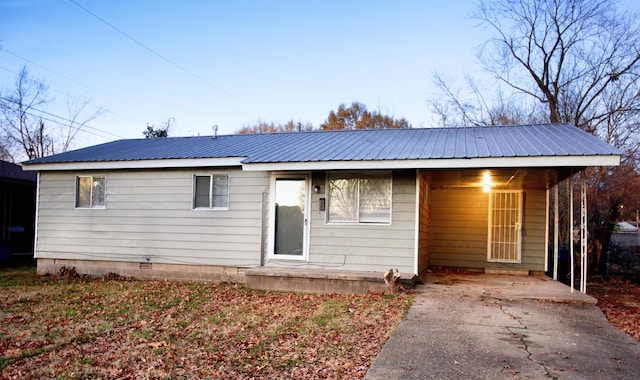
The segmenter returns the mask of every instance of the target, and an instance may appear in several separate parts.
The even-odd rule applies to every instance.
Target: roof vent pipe
[[[212,138],[215,139],[217,138],[218,125],[216,124],[212,126],[213,130],[213,134]]]

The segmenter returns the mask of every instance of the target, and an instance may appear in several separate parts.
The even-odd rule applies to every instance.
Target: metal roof
[[[28,161],[24,165],[45,164],[184,159],[241,158],[241,164],[367,161],[456,159],[530,157],[615,156],[620,156],[621,152],[590,134],[568,124],[530,125],[483,127],[356,130],[322,131],[283,133],[210,136],[120,140]]]
[[[0,160],[0,182],[8,181],[19,182],[26,182],[34,184],[37,180],[37,174],[33,172],[27,172],[22,169],[20,165]]]

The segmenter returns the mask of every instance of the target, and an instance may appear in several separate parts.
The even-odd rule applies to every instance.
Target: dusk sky
[[[477,1],[278,1],[60,0],[0,0],[0,92],[10,89],[21,66],[27,64],[33,77],[44,80],[49,87],[49,94],[59,106],[46,108],[50,114],[66,117],[67,95],[91,99],[91,109],[102,106],[109,112],[89,124],[90,128],[76,139],[75,148],[123,138],[142,138],[147,123],[158,125],[172,116],[176,121],[169,132],[171,136],[211,135],[213,125],[219,125],[219,134],[229,134],[257,121],[284,122],[291,120],[318,125],[342,103],[363,102],[368,109],[407,119],[414,127],[433,127],[436,122],[426,101],[436,92],[431,80],[434,72],[460,77],[465,73],[478,74],[481,70],[475,58],[475,51],[488,36],[470,16],[476,6]]]

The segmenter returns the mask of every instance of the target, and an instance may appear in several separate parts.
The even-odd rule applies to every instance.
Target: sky
[[[74,142],[75,148],[126,138],[141,138],[147,124],[158,125],[170,118],[176,119],[169,132],[171,136],[211,135],[213,126],[218,125],[218,134],[231,134],[243,127],[260,121],[280,123],[292,120],[317,126],[342,103],[361,102],[370,110],[408,120],[414,128],[435,126],[436,120],[427,102],[436,92],[432,79],[435,72],[454,78],[481,72],[474,53],[490,35],[470,17],[478,2],[469,0],[400,0],[396,1],[352,0],[295,1],[205,0],[0,0],[0,93],[11,89],[21,67],[26,64],[32,77],[45,82],[53,101],[47,109],[50,118],[67,117],[69,99],[90,99],[89,113],[101,108],[107,112],[90,123]]]

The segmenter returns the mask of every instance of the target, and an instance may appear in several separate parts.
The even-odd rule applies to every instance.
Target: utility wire
[[[107,134],[119,139],[123,139],[126,138],[91,126],[86,123],[81,130],[84,132],[88,133],[104,138],[111,138],[104,135],[99,135],[96,133],[92,133],[84,130],[84,128],[90,129],[100,133]],[[51,119],[43,118],[45,120],[55,122],[60,125],[67,126],[71,127],[71,124],[75,123],[75,122],[64,117],[50,113],[46,111],[33,108],[30,109],[56,118],[61,119],[69,123],[69,125],[64,124]],[[0,69],[6,71],[15,75],[20,75],[14,71],[3,66],[0,66]],[[16,101],[5,97],[0,96],[0,99],[4,100],[9,102],[16,103]],[[51,87],[46,87],[56,92],[60,93],[64,95],[65,93],[61,91]],[[34,83],[38,83],[38,81],[28,78],[26,79]],[[29,113],[27,113],[31,116],[37,117],[41,117],[40,115],[36,115]],[[37,65],[49,71],[54,72],[39,65]],[[93,106],[99,109],[101,108],[94,105]],[[22,59],[21,57],[17,56],[18,58]]]
[[[74,98],[76,101],[79,98],[75,98],[69,95],[69,94],[50,86],[46,84],[43,84],[46,86],[46,90],[50,90],[57,93],[64,95],[65,95],[69,98]],[[0,65],[0,69],[15,75],[19,77],[20,74],[6,67]],[[28,81],[37,85],[38,84],[43,83],[43,82],[29,78],[24,78]],[[94,105],[95,104],[87,103],[96,109],[100,110],[102,107]]]
[[[72,127],[73,124],[79,124],[79,129],[82,130],[86,128],[95,131],[120,139],[125,139],[125,137],[106,131],[96,128],[92,127],[87,124],[82,124],[58,115],[50,113],[46,111],[34,108],[31,109],[35,111],[49,116],[57,118],[69,123],[67,126]],[[61,125],[65,125],[66,124],[58,123]],[[105,137],[107,136],[102,136]]]
[[[0,50],[14,57],[24,61],[32,65],[40,68],[51,73],[71,82],[83,87],[94,92],[101,94],[131,107],[147,112],[150,112],[137,105],[133,104],[109,94],[94,88],[48,68],[44,66],[26,58],[3,48]],[[19,75],[6,67],[0,67],[6,71],[10,72],[14,74]],[[59,90],[53,89],[55,91],[66,95],[65,93]]]
[[[51,122],[62,126],[69,127],[71,126],[66,124],[65,124],[53,119],[41,116],[27,111],[25,114],[30,116],[39,118],[39,119]],[[86,129],[82,128],[78,131],[85,133],[93,135],[102,138],[106,139],[110,139],[109,137],[93,132],[85,130]],[[98,130],[98,131],[103,132],[103,131]]]
[[[67,118],[36,108],[28,108],[31,110],[64,121],[69,124],[64,124],[56,120],[47,118],[26,111],[25,114],[35,117],[39,117],[45,120],[51,121],[64,126],[73,127],[74,123],[79,125],[79,129],[82,130],[86,128],[95,131],[120,139],[125,139],[125,137],[120,136],[116,134],[96,128],[90,126],[86,124],[83,125]],[[15,100],[8,98],[0,96],[0,100],[17,104]],[[97,135],[97,134],[85,131],[92,134]],[[108,138],[105,136],[99,136],[101,137]]]
[[[188,75],[233,98],[260,111],[266,112],[274,116],[278,116],[271,112],[255,105],[242,98],[237,96],[215,84],[196,74],[172,60],[166,57],[144,44],[91,11],[74,0],[68,0],[73,4],[101,22],[108,26],[120,34],[144,49]]]

